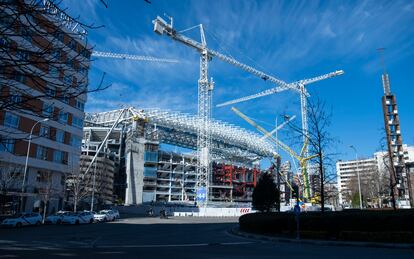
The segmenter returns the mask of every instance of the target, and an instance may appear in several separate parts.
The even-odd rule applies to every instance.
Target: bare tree
[[[42,201],[43,205],[43,216],[42,223],[44,223],[48,209],[48,206],[51,200],[52,199],[61,195],[62,195],[63,190],[57,188],[53,185],[52,176],[51,172],[49,171],[42,176],[47,179],[43,179],[41,180],[45,183],[39,188],[38,189],[38,196],[41,201]]]
[[[392,164],[392,158],[389,157],[389,154],[390,153],[386,152],[378,159],[382,160],[378,162],[380,162],[380,170],[383,176],[383,179],[380,183],[380,187],[383,193],[389,197],[391,201],[393,209],[395,210],[397,209],[396,204],[395,195],[394,191],[397,183],[393,183],[391,175],[394,174],[394,170],[391,168]],[[388,148],[386,144],[386,138],[385,136],[381,138],[379,142],[381,151],[388,150]],[[383,127],[382,129],[383,133],[385,130]],[[396,177],[395,174],[394,177]]]
[[[336,153],[331,153],[332,147],[336,141],[331,135],[329,131],[330,124],[331,122],[332,112],[327,110],[326,103],[314,95],[313,100],[308,99],[307,113],[308,117],[308,135],[307,137],[309,145],[309,156],[316,155],[318,156],[310,161],[315,166],[318,177],[317,184],[318,186],[314,188],[314,195],[318,196],[318,200],[321,206],[321,211],[325,212],[325,201],[332,198],[330,193],[328,196],[325,190],[325,184],[333,182],[335,178],[334,163],[333,159],[336,155]],[[289,125],[293,130],[293,141],[296,145],[298,140],[297,135],[303,136],[303,132],[301,127],[290,122]],[[309,169],[311,166],[307,165]]]
[[[107,171],[105,160],[104,163],[99,163],[97,159],[93,166],[91,170],[86,174],[84,173],[88,165],[91,161],[90,156],[82,156],[80,164],[80,172],[73,172],[67,176],[66,181],[66,188],[73,203],[74,211],[76,212],[80,202],[92,198],[93,188],[94,190],[94,196],[99,197],[102,190],[104,189],[105,185],[106,169]],[[95,164],[97,165],[95,168]]]
[[[6,163],[2,161],[0,161],[0,195],[1,211],[3,215],[5,212],[6,205],[8,193],[10,190],[14,190],[17,189],[17,185],[22,183],[21,182],[21,172],[23,171],[23,167],[18,165],[11,165]]]
[[[87,30],[99,28],[91,24],[84,24],[77,18],[72,18],[49,0],[16,0],[12,1],[0,0],[0,78],[1,86],[0,111],[17,111],[35,116],[53,119],[57,120],[61,108],[52,101],[58,99],[72,106],[76,106],[76,98],[91,92],[99,91],[108,88],[103,83],[104,73],[98,86],[88,88],[88,68],[92,47],[88,45],[86,37]],[[26,138],[28,134],[22,134],[21,138]],[[6,140],[2,137],[1,144]],[[67,28],[64,33],[63,28]]]

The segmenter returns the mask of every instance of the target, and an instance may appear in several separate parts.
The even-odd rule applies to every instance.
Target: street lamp
[[[352,145],[349,146],[349,147],[354,150],[355,154],[356,163],[357,163],[356,167],[358,183],[359,196],[360,206],[361,211],[363,207],[362,204],[362,200],[361,187],[360,178],[359,165],[358,156],[356,148]]]
[[[24,171],[23,180],[21,190],[21,198],[20,203],[21,203],[20,207],[22,212],[24,210],[23,203],[23,194],[25,190],[25,185],[26,177],[27,173],[28,161],[30,150],[31,143],[33,131],[35,126],[40,123],[43,122],[45,122],[49,120],[49,118],[45,118],[45,119],[38,121],[32,126],[29,137],[28,146],[26,156],[25,166]]]

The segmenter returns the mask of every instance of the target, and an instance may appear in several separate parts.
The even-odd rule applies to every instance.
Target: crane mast
[[[304,191],[305,189],[304,196],[306,198],[310,198],[310,189],[309,180],[307,172],[307,161],[308,161],[318,156],[319,155],[313,155],[309,157],[306,153],[308,142],[308,140],[306,139],[302,148],[300,154],[298,154],[285,144],[278,139],[274,138],[272,134],[256,123],[244,114],[234,107],[230,109],[237,114],[237,115],[243,119],[262,133],[270,140],[281,148],[286,152],[299,161],[301,168],[303,178],[304,186]]]

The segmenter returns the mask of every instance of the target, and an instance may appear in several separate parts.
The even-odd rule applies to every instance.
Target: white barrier
[[[198,211],[186,212],[175,212],[174,211],[173,216],[178,217],[186,217],[190,216],[199,217],[238,217],[244,214],[256,212],[250,208],[199,208]]]

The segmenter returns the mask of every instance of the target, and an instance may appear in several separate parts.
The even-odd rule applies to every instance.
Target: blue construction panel
[[[157,176],[157,168],[155,167],[144,167],[144,177],[151,177],[156,178]]]
[[[158,152],[150,152],[148,151],[144,153],[144,161],[149,162],[158,162]]]

